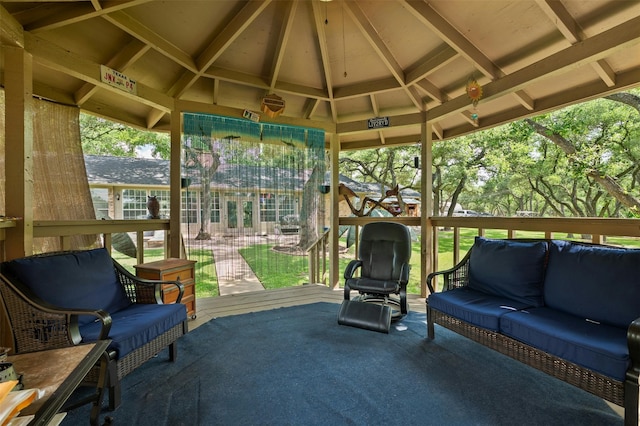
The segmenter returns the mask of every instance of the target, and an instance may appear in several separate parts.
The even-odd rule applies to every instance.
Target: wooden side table
[[[186,259],[174,258],[169,258],[163,260],[135,265],[137,277],[146,279],[166,281],[179,281],[184,287],[183,297],[181,303],[185,305],[187,310],[187,316],[192,319],[196,318],[195,272],[195,265],[196,261]],[[176,301],[178,296],[178,290],[169,284],[163,287],[162,296],[163,303],[172,303]]]
[[[17,373],[23,375],[22,382],[25,388],[37,388],[44,391],[44,396],[34,402],[22,411],[21,415],[36,415],[29,425],[47,425],[52,418],[58,413],[74,390],[78,387],[90,370],[100,359],[112,340],[101,340],[94,343],[80,345],[71,347],[13,355],[8,357],[8,362],[12,362]],[[90,424],[97,424],[103,389],[100,389],[96,396],[95,406],[91,413]],[[106,370],[106,363],[100,367]],[[104,386],[103,382],[97,386]],[[103,371],[101,376],[107,372]]]

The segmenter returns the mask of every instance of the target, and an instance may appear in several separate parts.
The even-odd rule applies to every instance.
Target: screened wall
[[[188,224],[187,246],[200,249],[212,245],[219,249],[222,244],[227,248],[225,260],[232,263],[231,268],[217,268],[218,279],[242,279],[238,271],[246,267],[246,260],[259,278],[262,271],[283,268],[306,268],[307,261],[292,261],[291,256],[304,257],[307,248],[320,236],[324,228],[324,195],[321,191],[326,169],[324,131],[299,127],[255,122],[247,120],[205,114],[185,113],[184,117],[182,162],[183,182],[188,188],[187,219],[195,222],[195,226]],[[303,269],[299,274],[301,284],[308,276]]]

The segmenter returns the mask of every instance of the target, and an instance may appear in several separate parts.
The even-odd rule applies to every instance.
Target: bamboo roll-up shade
[[[34,185],[33,216],[34,220],[72,220],[95,219],[94,211],[85,167],[79,128],[79,108],[65,106],[34,98],[33,137],[33,171]],[[58,238],[39,238],[34,240],[33,253],[54,251],[62,249]],[[93,248],[100,245],[97,235],[73,236],[71,243],[71,249]],[[0,158],[0,215],[5,211],[5,159],[3,154]],[[4,119],[5,114],[4,91],[0,91],[0,128],[4,130]],[[4,131],[0,135],[0,148],[4,154]]]

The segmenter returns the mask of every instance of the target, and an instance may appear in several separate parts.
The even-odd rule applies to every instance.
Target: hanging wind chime
[[[483,95],[483,90],[482,88],[475,78],[471,77],[470,78],[467,83],[466,88],[466,92],[467,96],[471,99],[473,107],[474,107],[471,116],[472,120],[478,125],[478,115],[477,106],[479,101]]]

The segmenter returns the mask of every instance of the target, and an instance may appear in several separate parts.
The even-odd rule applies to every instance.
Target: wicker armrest
[[[146,304],[163,304],[162,297],[163,288],[166,290],[165,286],[175,286],[178,290],[178,295],[175,303],[180,303],[184,292],[184,286],[178,281],[165,281],[144,279],[136,276],[127,271],[124,267],[114,260],[113,262],[117,273],[118,278],[126,293],[129,298],[133,303]]]
[[[78,325],[78,319],[79,315],[94,316],[101,324],[100,339],[107,339],[110,330],[112,321],[110,314],[102,310],[93,310],[69,308],[61,308],[50,304],[40,299],[21,283],[12,281],[4,275],[0,275],[0,292],[2,296],[2,300],[12,328],[16,353],[21,353],[45,350],[78,345],[82,340]]]
[[[628,329],[627,336],[627,342],[629,350],[629,353],[632,364],[632,366],[628,371],[634,371],[636,375],[636,381],[640,374],[640,317],[632,322]]]
[[[434,293],[435,291],[434,281],[436,277],[443,276],[444,280],[444,283],[442,291],[450,290],[455,288],[467,286],[469,278],[469,261],[471,253],[471,248],[462,260],[456,265],[449,269],[430,273],[427,277],[426,282],[429,289],[430,293]]]

